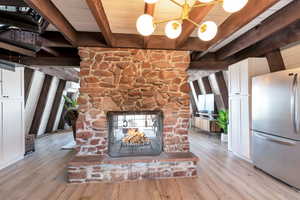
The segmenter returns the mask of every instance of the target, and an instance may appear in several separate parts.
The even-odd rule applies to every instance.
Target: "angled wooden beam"
[[[285,70],[286,68],[281,54],[280,49],[277,49],[273,51],[266,54],[266,57],[269,65],[270,71],[270,72],[274,72],[282,70]]]
[[[229,98],[228,97],[228,87],[227,87],[223,72],[221,71],[214,73],[216,80],[217,86],[221,95],[222,101],[225,108],[226,109],[228,109]]]
[[[182,32],[180,36],[176,39],[176,45],[177,47],[181,47],[185,43],[192,33],[197,27],[193,24],[190,22],[186,20],[184,20],[182,26]],[[196,7],[191,9],[189,16],[191,20],[198,24],[203,20],[205,16],[207,16],[209,12],[214,6],[215,5],[207,5],[209,6],[200,7]],[[199,4],[198,0],[195,4]]]
[[[193,113],[194,116],[198,111],[195,99],[193,95],[192,91],[190,91],[189,94],[191,104]]]
[[[73,46],[77,46],[77,36],[76,31],[63,15],[53,3],[49,0],[24,0],[28,5],[34,9],[40,14],[48,21],[60,31],[64,36]]]
[[[276,3],[280,1],[278,0],[252,0],[247,3],[247,5],[239,12],[234,13],[227,18],[219,27],[218,29],[218,33],[215,38],[211,41],[210,41],[208,46],[210,47],[226,39],[234,33],[250,22],[259,15],[261,14]]]
[[[95,19],[108,46],[113,47],[114,45],[114,41],[115,39],[110,28],[110,26],[102,4],[102,1],[100,0],[86,0],[87,3]]]
[[[224,47],[217,52],[217,57],[221,60],[233,55],[238,52],[264,39],[275,33],[280,30],[285,28],[300,19],[299,11],[300,9],[300,1],[294,1],[288,5],[277,12],[262,22],[259,26],[252,29]]]
[[[54,127],[55,121],[60,104],[62,96],[64,90],[66,85],[66,81],[64,80],[59,80],[58,88],[57,89],[53,103],[51,111],[46,128],[46,132],[48,133],[52,132]]]
[[[193,83],[193,86],[195,90],[196,95],[198,98],[198,95],[201,95],[201,91],[198,80],[195,80],[191,83]]]
[[[209,78],[207,75],[206,77],[202,77],[202,81],[205,92],[205,94],[209,94],[213,93],[212,88],[210,83]]]
[[[53,78],[52,76],[46,75],[44,80],[42,88],[38,101],[34,116],[29,133],[29,134],[33,134],[36,136],[37,136],[39,129],[43,113],[44,113],[45,107],[47,102],[47,98],[49,93],[50,86]]]
[[[34,70],[30,68],[26,67],[24,69],[24,93],[25,105],[26,105],[29,93],[30,87],[31,87],[32,79],[34,72]]]
[[[151,4],[145,3],[144,13],[147,14],[152,15],[150,16],[154,16],[155,6],[155,4]],[[144,37],[144,48],[147,48],[148,47],[148,43],[150,39],[150,36],[146,37]]]
[[[35,57],[36,56],[36,52],[31,50],[30,50],[20,47],[10,44],[3,42],[0,41],[0,49],[4,49],[10,51],[24,55],[32,57]]]

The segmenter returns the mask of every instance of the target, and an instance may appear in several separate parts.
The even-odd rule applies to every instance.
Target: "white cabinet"
[[[232,65],[229,68],[229,128],[228,126],[229,138],[228,147],[230,151],[231,151],[238,156],[250,161],[251,159],[251,143],[251,110],[251,105],[252,77],[262,74],[269,73],[269,69],[268,64],[265,58],[251,58]]]
[[[23,98],[24,95],[23,94],[22,86],[24,81],[23,80],[24,75],[23,74],[23,68],[18,67],[18,68],[15,69],[15,71],[2,70],[1,77],[2,84],[1,85],[1,96],[4,98],[16,99]]]
[[[25,145],[24,124],[24,99],[23,94],[24,88],[23,79],[24,75],[23,68],[16,68],[15,72],[4,70],[0,70],[1,80],[0,111],[0,169],[5,167],[23,158],[24,154]]]

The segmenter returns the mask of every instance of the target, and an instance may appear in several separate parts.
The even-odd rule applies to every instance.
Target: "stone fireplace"
[[[119,181],[152,178],[189,177],[197,175],[196,169],[197,157],[189,152],[188,130],[190,113],[187,77],[186,70],[189,64],[189,53],[185,51],[151,50],[129,49],[87,48],[79,48],[79,54],[82,60],[80,75],[80,96],[78,100],[80,114],[77,123],[77,136],[78,152],[76,157],[69,163],[68,172],[70,182],[109,181]]]

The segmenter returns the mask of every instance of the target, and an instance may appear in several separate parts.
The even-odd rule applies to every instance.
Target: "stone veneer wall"
[[[131,111],[152,110],[161,109],[164,113],[164,130],[163,134],[164,148],[164,152],[189,152],[188,134],[189,114],[190,113],[189,102],[187,76],[186,70],[189,64],[189,53],[184,51],[147,50],[127,49],[89,48],[83,47],[79,49],[79,54],[81,58],[80,85],[81,84],[79,101],[80,109],[79,107],[80,115],[77,124],[77,143],[80,145],[78,149],[78,155],[103,155],[107,152],[108,144],[108,132],[106,118],[106,111]]]

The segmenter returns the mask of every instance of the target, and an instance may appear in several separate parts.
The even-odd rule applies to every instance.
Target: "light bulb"
[[[173,21],[169,21],[166,25],[165,29],[165,33],[168,38],[173,39],[177,38],[181,33],[182,31],[182,27],[181,23],[175,20],[171,20]]]
[[[214,0],[198,0],[199,2],[206,3],[212,2]]]
[[[152,16],[147,14],[144,14],[140,16],[137,20],[136,24],[137,30],[141,35],[145,36],[149,36],[154,32],[155,28],[154,24],[153,23],[153,18]]]
[[[199,29],[198,30],[198,36],[201,40],[205,41],[209,41],[213,39],[216,36],[218,29],[217,25],[213,22],[211,21],[207,21],[202,24],[201,24]]]
[[[146,2],[144,3],[153,4],[155,3],[159,0],[143,0]]]
[[[233,13],[238,11],[242,9],[248,2],[248,0],[224,0],[223,3],[223,7],[226,12]]]

